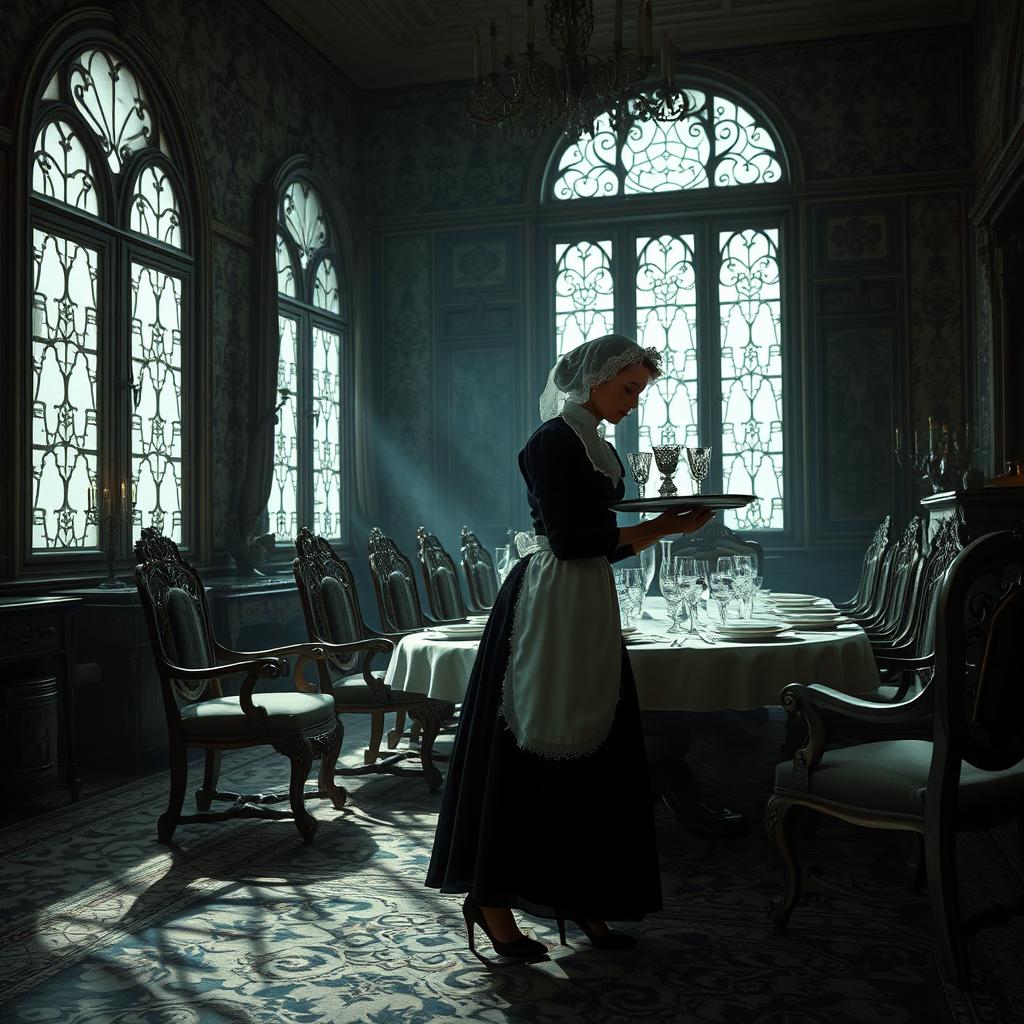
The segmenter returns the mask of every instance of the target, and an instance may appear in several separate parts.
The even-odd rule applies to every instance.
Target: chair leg
[[[927,868],[927,879],[933,922],[945,964],[955,985],[962,987],[968,983],[970,970],[959,905],[959,895],[956,875],[955,832],[932,830],[925,835],[925,845]]]
[[[371,712],[371,727],[369,744],[364,753],[364,765],[373,765],[380,756],[380,748],[383,737],[385,712],[382,710]],[[393,746],[390,741],[389,735],[389,747]]]
[[[326,736],[319,739],[318,744],[320,751],[320,765],[318,778],[319,792],[329,797],[335,810],[341,810],[345,805],[347,798],[347,790],[335,783],[335,773],[344,733],[344,727],[340,719],[336,716],[336,728]]]
[[[404,733],[406,714],[404,710],[396,712],[394,728],[388,733],[387,744],[389,749],[395,749],[398,745]]]
[[[167,809],[158,819],[158,840],[162,843],[170,843],[181,815],[187,784],[188,767],[185,747],[172,744],[170,751],[170,764],[171,778]]]
[[[222,758],[222,751],[214,749],[207,749],[205,757],[204,779],[201,789],[197,790],[195,796],[197,809],[202,812],[208,811],[217,792],[217,785]]]
[[[786,929],[791,912],[801,893],[801,871],[796,855],[794,839],[795,827],[799,819],[799,814],[793,812],[800,809],[788,801],[772,796],[768,802],[765,813],[765,825],[783,862],[784,878],[784,889],[780,895],[769,901],[766,910],[771,919],[773,932],[777,934]]]
[[[443,776],[434,765],[432,759],[432,750],[434,742],[440,730],[443,718],[441,713],[432,708],[426,708],[409,711],[413,721],[413,728],[423,731],[420,746],[420,758],[423,772],[428,784],[429,792],[435,792],[440,788]]]
[[[423,728],[422,723],[414,719],[410,728],[409,735],[409,739],[410,745],[415,745],[420,739],[421,733]]]
[[[289,795],[290,807],[297,827],[305,842],[311,842],[319,825],[305,807],[305,784],[313,762],[313,745],[305,736],[295,736],[274,744],[274,748],[287,757],[290,762],[290,774]]]

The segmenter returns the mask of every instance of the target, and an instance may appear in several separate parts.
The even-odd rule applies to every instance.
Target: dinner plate
[[[834,631],[846,624],[848,620],[844,619],[837,620],[815,621],[807,621],[791,620],[790,624],[792,628],[800,632],[817,631]]]
[[[614,502],[609,506],[613,511],[630,512],[649,512],[682,511],[695,508],[708,508],[718,510],[743,508],[758,498],[754,495],[734,494],[700,494],[638,499],[631,499]]]
[[[772,591],[771,595],[772,599],[786,601],[792,600],[813,601],[823,600],[819,596],[810,594],[800,593],[776,592]]]
[[[484,626],[480,625],[473,628],[456,628],[440,626],[431,628],[428,632],[437,636],[442,636],[447,639],[478,639],[482,637],[484,632]]]
[[[637,633],[637,627],[633,626],[625,626],[621,628],[621,634],[624,636],[628,636]]]
[[[787,623],[780,623],[776,624],[743,629],[731,628],[724,626],[716,627],[715,631],[720,638],[727,639],[755,639],[765,637],[772,637],[791,630],[791,625]]]

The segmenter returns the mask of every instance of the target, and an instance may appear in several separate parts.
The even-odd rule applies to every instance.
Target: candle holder
[[[899,433],[897,429],[894,453],[897,464],[901,467],[905,465],[929,483],[933,493],[978,488],[984,481],[984,475],[973,467],[973,459],[981,449],[977,446],[971,446],[970,425],[965,423],[963,446],[959,440],[957,433],[944,427],[937,447],[934,438],[934,427],[929,420],[929,443],[927,452],[918,452],[915,433],[914,451],[905,451],[901,448]]]
[[[102,499],[105,507],[91,507],[86,511],[87,523],[98,527],[101,545],[105,549],[108,572],[107,578],[98,584],[99,589],[132,589],[131,585],[115,577],[114,568],[119,552],[121,536],[126,528],[130,529],[135,520],[135,503],[123,495],[120,500],[107,498]]]

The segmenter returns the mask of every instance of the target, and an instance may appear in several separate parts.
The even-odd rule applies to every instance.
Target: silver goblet
[[[627,453],[627,461],[629,465],[632,477],[638,488],[638,496],[644,499],[646,486],[649,479],[652,453],[639,451]]]
[[[675,497],[678,493],[672,477],[677,468],[681,447],[677,445],[660,445],[652,447],[655,462],[659,471],[664,478],[658,493],[662,497]]]
[[[695,484],[695,493],[700,494],[702,490],[702,484],[709,471],[712,447],[701,447],[691,448],[687,447],[686,452],[690,472]]]

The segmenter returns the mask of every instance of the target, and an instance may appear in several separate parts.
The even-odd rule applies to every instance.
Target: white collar
[[[561,411],[560,416],[580,439],[594,468],[611,479],[613,483],[618,483],[622,477],[622,469],[618,459],[611,447],[598,432],[599,420],[590,411],[575,403],[566,401]]]

